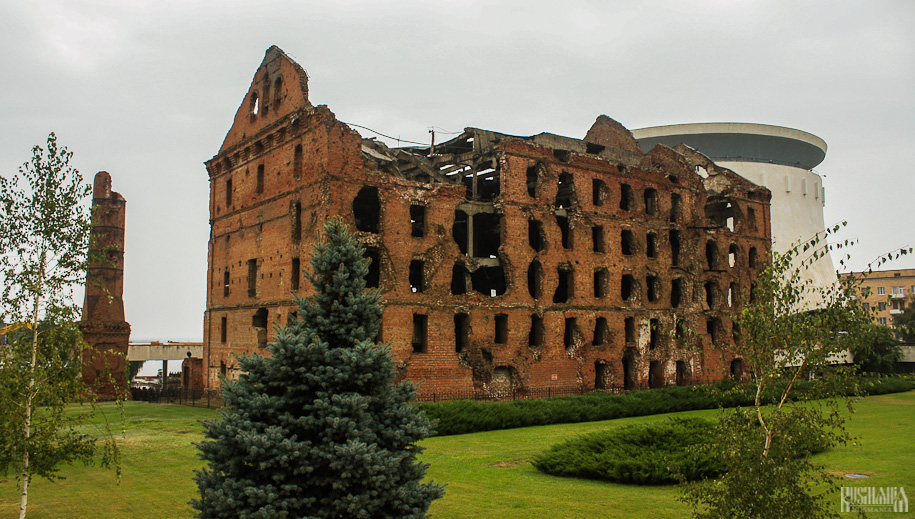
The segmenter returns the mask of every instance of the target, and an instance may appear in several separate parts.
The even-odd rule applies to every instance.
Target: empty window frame
[[[727,299],[727,303],[729,307],[735,307],[738,303],[737,299],[738,297],[738,291],[737,284],[732,282],[729,286],[728,290]]]
[[[561,233],[561,242],[564,249],[571,250],[573,247],[573,242],[568,217],[564,215],[556,215],[556,221]]]
[[[380,288],[380,256],[378,250],[373,248],[367,248],[364,253],[364,258],[369,259],[368,267],[365,279],[366,284],[366,288]]]
[[[256,193],[261,195],[264,191],[265,185],[265,174],[264,165],[260,164],[257,168],[256,187]]]
[[[293,175],[295,179],[300,179],[302,175],[303,167],[303,149],[301,144],[297,144],[294,150],[293,169]]]
[[[649,388],[659,388],[664,387],[664,372],[663,363],[660,361],[650,361],[648,377]]]
[[[669,218],[669,222],[677,222],[680,218],[680,214],[682,210],[682,198],[680,194],[674,193],[671,196],[671,208]]]
[[[757,267],[758,258],[757,247],[750,247],[748,254],[748,263],[749,267],[753,268]]]
[[[540,316],[536,314],[531,314],[530,319],[531,323],[528,343],[530,348],[534,349],[538,349],[542,347],[544,343],[545,330],[544,319]]]
[[[300,287],[301,267],[300,262],[300,258],[296,257],[291,260],[290,285],[292,291],[298,291]]]
[[[541,263],[535,259],[529,266],[527,276],[529,293],[533,299],[537,300],[542,297],[543,271]]]
[[[756,231],[757,229],[756,213],[754,208],[748,207],[747,210],[746,222],[748,231]]]
[[[706,332],[712,344],[718,345],[719,335],[720,321],[716,318],[708,318],[706,321]]]
[[[574,284],[574,274],[569,265],[560,265],[558,268],[558,282],[556,290],[554,293],[553,300],[554,303],[568,303],[573,296]]]
[[[636,247],[635,247],[633,231],[629,230],[621,230],[621,254],[626,255],[630,255],[634,254]]]
[[[565,318],[565,326],[563,339],[565,350],[570,351],[575,347],[575,337],[577,333],[577,319],[573,317]]]
[[[225,185],[226,186],[225,201],[226,209],[228,210],[231,208],[233,199],[233,189],[232,178],[227,178]]]
[[[625,340],[626,344],[635,344],[637,341],[636,327],[635,318],[631,317],[624,318],[624,324]]]
[[[678,266],[680,262],[680,252],[681,248],[680,243],[680,231],[676,230],[669,230],[669,240],[671,255],[671,262],[672,266]]]
[[[671,308],[677,308],[680,306],[683,296],[683,282],[682,278],[677,278],[672,280],[671,287],[670,298]]]
[[[223,297],[228,297],[230,292],[230,274],[227,266],[223,276]]]
[[[451,294],[456,295],[461,295],[467,293],[468,281],[470,274],[466,266],[462,263],[459,262],[454,264],[452,269]]]
[[[257,296],[257,282],[258,264],[257,259],[249,259],[247,262],[247,292],[249,299]]]
[[[620,197],[619,208],[624,211],[630,211],[632,206],[634,196],[633,191],[630,185],[626,184],[621,184],[621,193]]]
[[[651,232],[646,235],[646,256],[649,258],[655,258],[657,255],[657,234]]]
[[[455,348],[455,352],[459,353],[463,351],[468,347],[470,340],[469,334],[470,328],[470,316],[466,313],[455,313],[454,318]]]
[[[649,349],[652,350],[656,349],[660,345],[661,329],[660,319],[649,319]]]
[[[609,329],[606,317],[597,317],[595,320],[595,325],[592,344],[596,346],[603,345],[608,342],[609,334]]]
[[[606,251],[604,235],[604,227],[602,226],[596,225],[591,227],[592,233],[592,247],[593,251],[599,253],[603,253]]]
[[[494,324],[495,328],[494,333],[494,343],[499,344],[507,344],[508,340],[508,315],[500,313],[495,315],[494,320]]]
[[[707,281],[704,285],[705,297],[707,305],[709,309],[714,309],[717,305],[717,301],[718,297],[717,292],[718,288],[716,283],[713,281]]]
[[[528,167],[526,173],[526,184],[528,196],[532,198],[535,198],[539,196],[541,164],[537,163]]]
[[[729,267],[733,268],[737,266],[737,263],[739,255],[739,247],[735,244],[730,244],[729,248],[728,257],[728,261]]]
[[[507,287],[504,270],[502,266],[496,266],[492,267],[479,267],[474,271],[470,275],[472,289],[477,292],[492,297],[503,295],[506,291]]]
[[[381,206],[379,196],[378,188],[373,186],[364,186],[359,191],[353,202],[353,213],[357,230],[370,233],[378,233],[380,230],[380,216]]]
[[[596,179],[592,179],[592,204],[595,206],[602,206],[607,196],[607,185],[603,180],[595,178]]]
[[[608,271],[602,268],[594,270],[593,288],[594,296],[597,300],[606,297],[607,293],[608,277]]]
[[[649,302],[656,302],[660,297],[661,288],[660,285],[660,281],[658,277],[649,274],[646,278],[646,296]]]
[[[415,353],[426,353],[428,350],[427,338],[428,330],[428,322],[426,314],[413,314],[412,323],[413,321],[412,346],[412,351]]]
[[[227,343],[227,316],[222,316],[220,324],[220,343]]]
[[[658,213],[658,193],[656,189],[652,188],[646,188],[643,194],[646,215],[652,216]]]
[[[409,267],[409,282],[412,293],[419,293],[423,292],[425,288],[424,271],[424,261],[420,260],[412,260]]]
[[[425,206],[415,204],[410,206],[411,236],[416,237],[423,237],[425,234],[425,213],[426,209]]]
[[[557,193],[555,201],[555,206],[559,208],[570,208],[575,202],[575,195],[573,178],[572,174],[564,171],[559,176]]]
[[[293,242],[298,242],[301,240],[302,230],[302,216],[301,201],[296,201],[291,204],[290,210],[291,214],[291,238]]]
[[[532,249],[537,252],[543,251],[545,242],[542,222],[535,220],[528,220],[528,232],[529,244]]]
[[[706,258],[707,268],[709,270],[718,270],[718,255],[719,255],[717,243],[713,240],[709,240],[706,244],[705,254]]]
[[[630,274],[626,274],[621,277],[620,292],[621,300],[627,302],[634,299],[634,296],[637,290],[637,285],[634,277]]]
[[[688,384],[689,380],[689,375],[687,361],[680,360],[676,362],[676,386],[684,386]]]

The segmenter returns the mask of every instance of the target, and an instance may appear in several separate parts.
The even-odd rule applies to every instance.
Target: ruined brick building
[[[126,201],[122,195],[113,191],[111,177],[108,172],[103,171],[96,174],[93,186],[93,210],[90,246],[90,263],[88,268],[82,318],[79,325],[83,338],[88,346],[83,353],[82,379],[102,398],[112,398],[126,389],[126,360],[131,326],[125,321],[123,297],[125,220],[126,216]]]
[[[381,339],[390,344],[404,376],[421,384],[421,392],[546,388],[634,388],[714,380],[742,365],[726,349],[736,337],[731,318],[770,251],[769,191],[715,164],[691,148],[658,146],[644,154],[628,130],[606,116],[599,117],[583,140],[544,133],[524,138],[473,128],[435,147],[390,148],[375,139],[364,139],[325,107],[310,104],[306,72],[276,47],[269,48],[219,152],[205,164],[209,175],[211,227],[202,383],[215,388],[220,376],[237,377],[236,353],[263,352],[273,334],[273,324],[284,324],[295,309],[291,293],[306,295],[311,288],[301,274],[326,219],[341,214],[364,241],[372,261],[368,284],[380,288],[385,306]],[[681,343],[680,330],[694,330],[704,342],[721,347],[721,354],[703,355]]]

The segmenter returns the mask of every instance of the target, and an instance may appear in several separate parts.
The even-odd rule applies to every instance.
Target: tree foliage
[[[854,362],[862,371],[884,373],[892,373],[902,358],[902,352],[899,341],[890,327],[871,324],[862,340],[852,351]]]
[[[735,353],[745,364],[749,383],[737,389],[754,393],[754,405],[751,409],[723,410],[715,430],[717,441],[713,447],[730,469],[717,480],[686,485],[683,499],[693,505],[695,518],[728,518],[835,517],[835,503],[827,498],[838,488],[835,479],[805,455],[813,444],[829,447],[849,441],[840,410],[851,402],[842,395],[847,394],[852,369],[832,366],[843,358],[844,351],[864,348],[872,326],[870,315],[862,308],[856,295],[861,280],[852,279],[845,285],[818,286],[802,274],[816,262],[828,258],[827,253],[843,253],[839,263],[845,265],[849,241],[828,243],[843,224],[835,226],[807,241],[798,243],[783,254],[773,253],[771,262],[759,276],[737,319],[740,335]],[[779,393],[774,404],[766,406],[762,396],[775,388]],[[806,379],[815,379],[802,391],[798,391],[798,383]]]
[[[298,299],[297,321],[276,330],[276,340],[267,347],[271,357],[256,355],[239,357],[242,373],[237,380],[222,380],[227,409],[221,420],[205,423],[206,440],[197,446],[208,467],[196,474],[201,499],[192,501],[201,518],[283,518],[287,517],[422,518],[432,501],[444,494],[441,486],[422,482],[426,466],[415,461],[421,449],[416,443],[430,434],[430,423],[417,407],[409,403],[415,397],[415,387],[407,382],[395,385],[393,363],[387,346],[372,343],[379,330],[381,312],[379,292],[364,290],[368,263],[363,250],[339,218],[325,225],[324,243],[315,246],[311,273],[306,275],[316,289],[314,297]]]
[[[6,334],[6,344],[0,347],[0,473],[15,472],[21,486],[20,517],[25,517],[28,503],[28,485],[34,475],[55,479],[58,464],[77,461],[92,462],[101,447],[104,466],[117,461],[117,448],[110,433],[101,445],[81,427],[92,413],[67,414],[64,407],[73,401],[92,402],[92,396],[80,379],[81,365],[81,337],[76,325],[80,309],[73,301],[73,288],[85,282],[90,228],[90,207],[86,202],[91,189],[69,162],[73,154],[57,144],[56,136],[51,132],[45,149],[35,145],[31,159],[12,178],[0,177],[0,275],[3,285],[0,321],[15,327]]]
[[[900,332],[903,341],[908,342],[915,342],[915,294],[911,294],[909,302],[902,315],[896,316],[894,324],[896,329]]]

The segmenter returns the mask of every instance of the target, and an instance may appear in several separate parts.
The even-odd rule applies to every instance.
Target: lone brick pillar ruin
[[[102,399],[112,399],[127,389],[127,366],[126,361],[130,331],[130,326],[125,320],[123,300],[124,241],[126,200],[119,193],[112,191],[110,174],[103,171],[95,175],[93,193],[93,216],[90,247],[90,263],[88,269],[82,320],[79,325],[87,347],[83,353],[83,379]]]

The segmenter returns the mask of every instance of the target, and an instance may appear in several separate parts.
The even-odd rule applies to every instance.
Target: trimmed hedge
[[[714,385],[678,386],[616,394],[595,392],[580,396],[556,397],[538,400],[522,400],[506,402],[484,402],[465,400],[419,404],[428,416],[437,422],[436,429],[439,436],[542,425],[584,422],[694,410],[753,405],[755,393],[753,386],[726,381]],[[845,389],[846,394],[867,394],[874,395],[915,390],[915,378],[908,376],[887,376],[883,377],[859,377],[853,380],[858,382],[857,388],[850,386]],[[793,400],[817,397],[810,383],[799,383]],[[772,402],[778,393],[774,389],[763,396],[766,403]]]
[[[557,476],[574,477],[640,485],[673,484],[685,480],[690,481],[719,476],[725,469],[719,457],[709,449],[698,449],[692,447],[708,442],[709,433],[715,426],[715,422],[698,418],[672,418],[662,422],[621,427],[617,429],[585,435],[554,446],[533,460],[533,465],[543,472]]]

